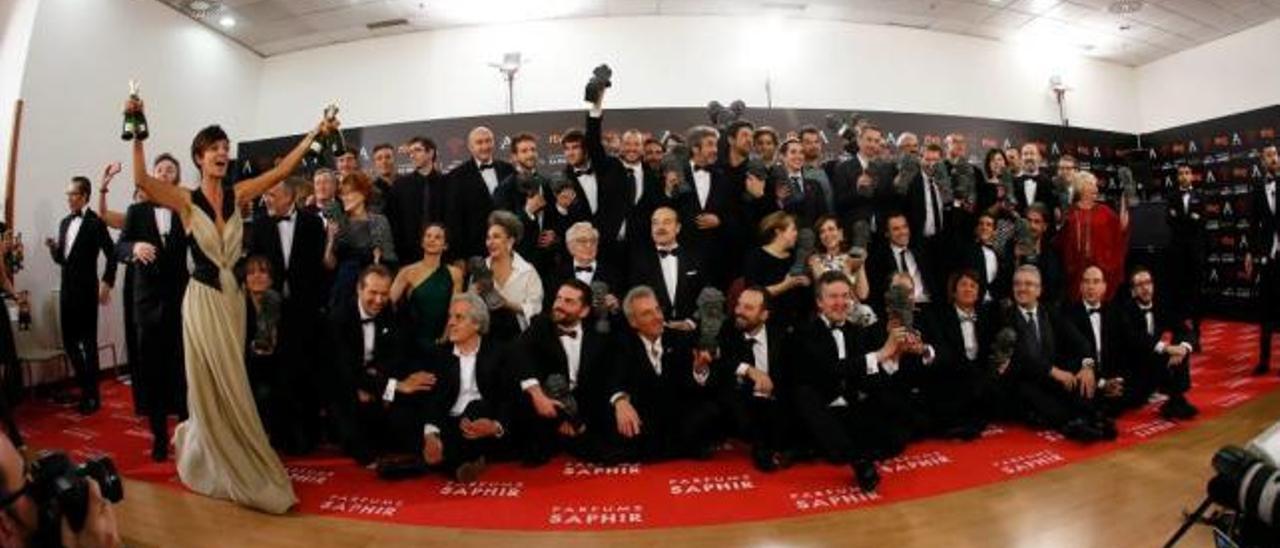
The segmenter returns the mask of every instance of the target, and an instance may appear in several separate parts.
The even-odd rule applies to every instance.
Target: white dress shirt
[[[520,305],[521,311],[516,315],[521,331],[527,329],[530,319],[541,311],[543,298],[543,287],[538,272],[522,257],[518,253],[512,252],[512,272],[504,284],[500,284],[495,278],[494,283],[495,287],[507,300]],[[492,258],[486,258],[486,264],[492,268]]]
[[[574,262],[573,266],[574,270],[573,274],[575,278],[589,285],[593,282],[597,267],[599,262],[594,260],[586,264],[579,264]],[[589,272],[576,270],[580,267],[590,267],[591,271]]]
[[[711,182],[711,176],[710,172],[703,170],[697,170],[696,165],[691,162],[691,171],[693,174],[693,180],[694,186],[698,199],[700,208],[705,208],[709,194]]]
[[[922,176],[924,184],[924,194],[925,220],[923,228],[923,236],[927,238],[932,237],[939,231],[939,227],[940,219],[936,219],[934,214],[935,210],[935,203],[937,199],[935,184],[932,178],[926,176]],[[938,211],[942,210],[939,204]]]
[[[1102,304],[1098,303],[1090,303],[1084,300],[1085,311],[1090,323],[1094,338],[1096,361],[1101,361],[1103,340],[1102,337],[1102,319],[1101,314],[1094,314],[1090,312],[1093,310],[1100,310]]]
[[[156,224],[161,240],[162,245],[166,245],[172,225],[172,211],[166,208],[157,206],[153,208],[154,216]]]
[[[1025,198],[1028,205],[1035,203],[1035,197],[1038,185],[1037,180],[1033,177],[1028,176],[1023,181],[1023,189]]]
[[[644,190],[644,186],[643,163],[630,164],[623,162],[624,167],[628,170],[631,179],[635,188],[635,192],[632,205],[637,205],[642,198]],[[617,239],[622,240],[626,239],[627,220],[624,218],[620,226]]]
[[[476,361],[477,353],[473,352],[468,354],[463,352],[455,346],[452,354],[458,358],[459,368],[459,389],[457,398],[450,410],[450,417],[456,417],[461,416],[468,405],[473,401],[480,400],[481,396],[476,378]]]
[[[925,303],[929,302],[929,296],[925,287],[920,271],[913,254],[910,249],[891,244],[890,246],[896,271],[900,268],[899,256],[905,253],[903,262],[906,262],[907,270],[913,281],[913,300],[917,303]]]
[[[493,195],[499,183],[496,167],[496,164],[493,169],[478,169],[490,195]],[[477,160],[476,160],[477,169],[482,164]]]
[[[752,351],[754,364],[740,363],[736,370],[737,376],[744,376],[747,372],[748,368],[753,367],[766,374],[769,374],[768,349],[768,331],[765,325],[761,325],[754,333],[744,333],[744,337],[748,339],[755,339],[751,349]],[[837,344],[841,346],[842,342]]]
[[[296,209],[291,209],[289,214],[275,225],[279,236],[284,264],[286,270],[290,264],[293,240],[296,227],[297,215]]]
[[[373,361],[375,352],[376,330],[376,323],[368,320],[373,320],[374,316],[365,311],[363,304],[358,304],[359,315],[361,320],[363,351],[363,364],[367,364]]]
[[[658,376],[662,376],[662,369],[663,365],[662,360],[664,350],[661,337],[651,341],[647,338],[641,335],[640,337],[650,364],[654,371]]]
[[[63,251],[64,256],[69,256],[76,240],[83,222],[83,213],[87,210],[81,210],[82,214],[79,216],[72,218],[68,226],[66,233]]]
[[[581,352],[583,335],[580,323],[569,330],[574,332],[575,336],[561,335],[558,338],[562,348],[565,353],[567,363],[570,389],[576,388],[578,379],[581,360]]]
[[[972,318],[976,318],[976,310],[973,314],[967,313],[958,307],[955,307],[961,330],[966,359],[971,361],[977,359],[979,351],[979,344],[977,338],[975,322],[968,319]]]
[[[576,175],[576,178],[583,191],[583,196],[586,200],[588,204],[590,212],[594,215],[598,210],[598,198],[599,186],[596,174],[592,173],[581,173]]]
[[[676,299],[678,287],[678,257],[673,253],[659,259],[659,264],[667,291],[668,296],[673,307],[676,306]]]

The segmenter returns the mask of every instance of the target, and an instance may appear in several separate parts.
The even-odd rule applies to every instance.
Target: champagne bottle
[[[335,159],[347,150],[346,144],[340,130],[335,130],[325,135],[328,152]],[[339,110],[338,106],[335,102],[329,104],[324,111],[325,118],[331,122],[335,121]]]
[[[138,134],[138,121],[137,112],[127,109],[124,114],[121,138],[125,141],[133,140]],[[138,100],[138,83],[133,80],[129,80],[130,95],[130,99],[134,100]]]

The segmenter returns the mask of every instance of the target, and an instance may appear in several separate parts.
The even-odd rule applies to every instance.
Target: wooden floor
[[[1222,445],[1247,441],[1280,417],[1280,395],[1277,391],[1190,429],[1101,457],[1025,478],[940,496],[867,509],[828,513],[811,517],[706,527],[605,533],[515,533],[389,525],[305,515],[270,517],[225,503],[140,482],[127,482],[127,498],[119,511],[123,535],[130,546],[251,546],[255,547],[378,546],[554,546],[558,548],[601,545],[618,546],[897,546],[1126,547],[1161,546],[1180,523],[1183,510],[1193,508],[1203,496],[1212,454]],[[1196,527],[1180,546],[1213,546],[1206,528]]]

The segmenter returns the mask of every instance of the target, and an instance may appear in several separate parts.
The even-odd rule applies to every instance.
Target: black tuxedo
[[[976,429],[985,425],[995,412],[995,376],[990,363],[991,342],[996,324],[994,303],[990,306],[979,305],[975,308],[973,334],[978,347],[973,360],[967,356],[961,316],[952,303],[940,303],[926,310],[920,326],[923,338],[934,351],[934,360],[929,369],[928,398],[936,426],[943,431],[959,427]]]
[[[396,442],[417,438],[407,435],[409,417],[421,414],[426,397],[420,393],[412,395],[394,394],[393,405],[383,407],[389,380],[402,378],[419,368],[403,359],[403,340],[389,308],[373,318],[374,334],[372,359],[366,363],[363,325],[358,303],[353,300],[341,304],[329,312],[327,344],[327,354],[330,366],[326,376],[330,379],[325,400],[336,423],[344,450],[361,462],[366,462],[384,450],[407,450]],[[385,413],[394,407],[400,415],[394,425],[389,422]],[[367,396],[368,401],[360,401],[359,392]]]
[[[1053,188],[1054,182],[1049,178],[1039,174],[1033,176],[1036,181],[1036,188],[1034,194],[1034,203],[1041,203],[1047,208],[1051,217],[1048,221],[1053,222],[1053,212],[1061,208],[1056,190]],[[1020,174],[1013,178],[1013,191],[1019,213],[1025,217],[1029,204],[1026,199],[1025,180],[1030,177]]]
[[[588,220],[582,213],[574,208],[563,214],[557,208],[554,196],[541,176],[535,176],[546,206],[535,215],[530,215],[525,207],[528,196],[520,189],[520,180],[521,174],[517,172],[503,180],[495,192],[496,208],[508,210],[517,216],[524,228],[522,239],[516,243],[516,251],[534,266],[540,273],[549,271],[566,252],[565,233],[575,222]],[[538,243],[542,232],[548,230],[553,232],[557,235],[555,242],[548,247],[540,247]]]
[[[923,173],[911,181],[905,200],[905,212],[910,227],[913,242],[926,242],[924,230],[927,218],[928,210],[926,203],[927,193],[926,180]],[[931,198],[935,216],[935,233],[931,239],[942,240],[942,236],[951,229],[948,222],[952,220],[948,215],[951,209],[950,204],[943,202],[943,197],[940,189],[936,188],[936,177],[933,181],[935,187]]]
[[[1007,313],[1004,325],[1014,329],[1017,335],[1017,342],[1008,368],[1001,376],[1002,389],[1007,392],[1014,406],[1013,412],[1024,419],[1060,430],[1069,423],[1090,416],[1093,411],[1091,405],[1076,394],[1068,392],[1064,387],[1050,376],[1051,367],[1056,367],[1073,374],[1078,372],[1084,360],[1092,355],[1087,342],[1074,326],[1059,312],[1041,303],[1036,310],[1036,322],[1040,328],[1038,336],[1019,307],[1013,306]]]
[[[608,154],[604,147],[602,136],[602,116],[594,117],[589,114],[586,118],[586,132],[583,145],[589,162],[584,168],[596,179],[597,203],[595,211],[590,210],[590,205],[575,168],[566,165],[565,176],[574,186],[578,198],[572,206],[578,210],[578,215],[583,216],[599,231],[601,251],[612,258],[623,252],[617,245],[619,231],[635,201],[635,189],[631,174],[619,159]]]
[[[469,157],[446,175],[446,203],[443,212],[444,220],[448,229],[450,245],[450,257],[464,259],[475,256],[486,256],[485,239],[489,214],[496,208],[494,198],[487,185],[475,160]],[[499,160],[492,160],[498,183],[515,172],[514,167],[509,163]]]
[[[842,226],[849,227],[856,221],[863,220],[869,222],[873,230],[877,230],[884,221],[882,217],[897,201],[894,196],[893,181],[897,173],[896,167],[887,163],[883,164],[886,169],[873,175],[871,196],[864,196],[858,192],[857,183],[864,170],[859,159],[856,155],[834,166],[831,182],[836,214],[840,219]]]
[[[581,323],[577,331],[581,341],[576,379],[570,374],[568,358],[558,332],[549,315],[544,313],[534,318],[527,330],[521,334],[514,347],[512,364],[518,386],[531,380],[545,386],[549,375],[558,374],[571,383],[571,393],[578,406],[578,418],[587,429],[581,439],[561,440],[556,431],[561,421],[544,419],[536,415],[528,396],[520,393],[513,413],[526,450],[540,458],[550,457],[561,445],[580,458],[597,460],[600,440],[610,439],[617,426],[609,399],[618,389],[618,371],[613,362],[613,338],[595,332],[588,322]]]
[[[505,456],[498,453],[506,447],[506,442],[513,433],[512,408],[516,401],[515,385],[508,369],[508,355],[506,345],[494,339],[483,338],[476,354],[474,370],[475,384],[480,394],[480,399],[471,401],[459,415],[454,415],[452,409],[458,400],[462,381],[460,360],[452,343],[441,346],[434,360],[432,370],[437,377],[436,386],[431,390],[426,412],[419,423],[426,427],[417,430],[415,450],[421,451],[423,433],[433,428],[439,430],[444,450],[443,468],[451,471],[459,464],[483,456],[491,458]],[[502,436],[473,440],[464,438],[459,425],[462,418],[473,420],[489,419],[498,423],[504,431]]]
[[[1280,255],[1274,256],[1272,252],[1275,240],[1280,231],[1280,188],[1276,189],[1276,209],[1272,209],[1267,190],[1268,183],[1278,185],[1276,176],[1272,176],[1251,191],[1250,216],[1250,251],[1259,279],[1258,313],[1261,320],[1261,329],[1259,345],[1259,364],[1269,367],[1271,352],[1271,336],[1280,317],[1280,282]]]
[[[170,414],[186,415],[181,305],[189,278],[187,267],[187,239],[179,215],[171,213],[169,230],[162,236],[155,217],[156,206],[149,202],[130,205],[125,214],[125,224],[115,251],[118,260],[129,264],[134,271],[131,292],[134,322],[125,327],[134,331],[138,349],[137,361],[133,370],[133,383],[143,385],[142,393],[148,401],[139,403],[138,407],[147,409],[153,433],[163,439],[167,436],[165,417]],[[156,259],[145,265],[134,258],[133,246],[141,241],[156,247]]]
[[[608,285],[609,293],[621,298],[629,288],[625,274],[613,264],[603,261],[598,257],[590,272],[583,271],[589,278],[588,285],[598,281]],[[572,257],[566,257],[544,274],[545,292],[545,299],[544,310],[550,310],[559,287],[569,280],[576,277],[576,266]]]
[[[708,276],[703,271],[703,260],[694,249],[682,246],[673,252],[677,257],[677,287],[674,297],[667,286],[661,269],[659,253],[652,247],[644,251],[635,253],[630,262],[629,288],[644,285],[653,289],[661,306],[666,320],[671,321],[690,319],[696,309],[696,300],[703,287],[709,284]]]
[[[618,390],[624,393],[641,419],[641,433],[634,438],[624,439],[614,431],[614,441],[621,449],[620,454],[647,460],[696,455],[706,450],[709,443],[715,439],[725,416],[712,392],[722,382],[713,367],[704,384],[700,384],[694,377],[692,340],[689,336],[668,330],[662,336],[661,372],[657,371],[650,362],[647,349],[639,334],[629,329],[619,333],[617,344]]]
[[[692,190],[679,198],[680,204],[681,242],[695,251],[706,261],[703,267],[707,269],[706,283],[724,289],[738,274],[738,266],[742,264],[744,238],[744,228],[742,224],[742,208],[741,189],[735,190],[727,175],[713,165],[705,168],[710,175],[710,183],[705,204],[700,203],[694,177],[694,168],[686,166],[684,177]],[[720,226],[710,229],[699,229],[695,221],[697,216],[705,213],[714,214],[720,219]]]
[[[827,207],[828,200],[823,186],[815,179],[801,175],[803,193],[800,197],[792,196],[782,204],[782,209],[795,216],[798,229],[812,228],[817,219],[832,212]],[[790,183],[791,176],[783,169],[772,171],[772,180],[766,189],[764,197],[756,201],[763,201],[774,205],[773,209],[777,209],[776,190],[779,185],[786,185]],[[762,215],[747,227],[753,234]],[[766,214],[769,211],[759,211]]]
[[[878,312],[883,311],[885,293],[889,286],[890,277],[901,269],[899,260],[888,241],[884,240],[873,244],[866,263],[870,291],[867,301]],[[920,246],[912,244],[908,249],[916,264],[920,276],[931,302],[945,301],[944,283],[936,269],[931,256],[921,250]]]
[[[83,398],[94,400],[98,399],[97,376],[99,371],[97,335],[98,297],[99,278],[97,269],[99,252],[107,258],[101,281],[108,285],[113,285],[116,273],[116,260],[113,241],[104,222],[91,210],[85,207],[77,236],[71,244],[67,243],[68,229],[76,215],[67,215],[60,223],[57,244],[52,253],[54,262],[62,267],[59,304],[64,348],[74,368]]]
[[[1204,225],[1204,203],[1199,189],[1191,188],[1186,191],[1187,200],[1184,205],[1184,192],[1175,188],[1167,197],[1167,220],[1171,235],[1171,244],[1165,250],[1166,279],[1164,284],[1163,301],[1169,305],[1170,313],[1182,320],[1191,319],[1198,328],[1199,322],[1199,297],[1203,276],[1207,238]]]
[[[1100,328],[1102,340],[1100,345],[1095,336],[1089,314],[1083,301],[1066,305],[1064,312],[1067,319],[1086,342],[1087,355],[1095,359],[1095,370],[1098,378],[1129,377],[1134,356],[1129,353],[1133,346],[1128,322],[1117,308],[1108,303],[1102,303],[1098,309],[1101,320]]]
[[[722,390],[724,406],[732,419],[734,432],[745,440],[752,443],[757,451],[778,452],[789,447],[791,419],[790,402],[791,389],[789,376],[792,364],[786,349],[787,335],[781,327],[771,324],[764,325],[764,337],[767,342],[767,374],[773,384],[773,390],[769,398],[755,393],[753,384],[745,374],[738,375],[739,368],[762,368],[763,364],[757,363],[753,347],[759,342],[748,341],[747,335],[730,323],[726,323],[719,336],[720,354],[714,367],[722,380],[730,380]]]
[[[1127,327],[1126,334],[1129,344],[1127,348],[1132,364],[1126,386],[1126,391],[1134,405],[1142,405],[1154,391],[1160,391],[1171,397],[1182,397],[1190,388],[1190,377],[1191,355],[1180,366],[1168,367],[1168,356],[1162,352],[1156,352],[1157,345],[1162,345],[1162,338],[1165,333],[1169,333],[1173,345],[1185,344],[1190,346],[1189,333],[1183,323],[1158,304],[1151,308],[1153,329],[1148,332],[1146,313],[1133,299],[1126,299],[1120,314]]]
[[[394,244],[400,264],[412,264],[422,258],[421,235],[423,227],[433,222],[442,222],[446,203],[446,190],[444,177],[437,171],[433,169],[427,176],[416,171],[399,177],[385,194],[383,212],[392,228]]]
[[[987,264],[983,245],[976,242],[971,242],[959,247],[957,259],[955,263],[957,267],[971,269],[978,274],[980,291],[979,296],[981,302],[987,302],[987,296],[993,302],[1001,300],[1010,294],[1013,271],[1013,265],[1009,254],[1003,253],[999,250],[991,249],[995,254],[996,260],[996,270],[994,280],[988,282]]]

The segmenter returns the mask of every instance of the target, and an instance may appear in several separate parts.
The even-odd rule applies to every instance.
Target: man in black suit
[[[1205,264],[1205,252],[1206,240],[1203,202],[1200,191],[1193,186],[1195,175],[1190,165],[1182,165],[1177,168],[1177,187],[1167,197],[1167,217],[1172,245],[1165,249],[1165,271],[1169,273],[1166,298],[1171,313],[1179,322],[1190,320],[1192,344],[1199,347],[1200,319],[1200,294]]]
[[[599,257],[599,233],[589,222],[578,222],[569,228],[565,237],[570,259],[558,263],[544,278],[548,300],[545,307],[549,309],[556,296],[556,289],[567,280],[576,279],[586,284],[589,288],[598,282],[606,285],[610,296],[606,311],[595,311],[608,314],[616,311],[618,302],[615,296],[623,293],[626,288],[623,272]]]
[[[752,445],[751,455],[756,468],[767,473],[789,465],[789,405],[790,388],[787,383],[790,365],[785,349],[787,333],[770,322],[770,303],[767,290],[756,285],[745,289],[739,294],[734,309],[734,323],[724,325],[719,338],[719,356],[715,367],[722,370],[722,376],[736,379],[727,395],[725,406],[732,418],[737,434]]]
[[[747,169],[752,147],[752,140],[755,128],[753,124],[746,120],[737,120],[727,125],[720,138],[720,147],[717,165],[727,176],[734,188],[742,189],[744,187]]]
[[[915,303],[922,306],[933,301],[934,296],[941,295],[931,257],[911,242],[912,230],[904,213],[892,212],[886,215],[886,232],[888,239],[875,245],[867,261],[868,275],[871,292],[867,301],[878,311],[883,311],[884,295],[889,285],[891,274],[900,272],[909,274],[913,281],[913,299]]]
[[[782,169],[773,170],[773,177],[764,194],[764,200],[773,202],[773,210],[782,209],[795,216],[797,228],[812,228],[819,217],[830,213],[827,203],[826,191],[819,181],[809,176],[812,172],[804,170],[804,156],[802,143],[794,139],[787,139],[782,143],[779,152],[782,158]],[[750,227],[753,231],[757,225],[753,223]]]
[[[488,216],[496,208],[493,195],[501,181],[514,173],[514,168],[507,162],[494,159],[495,144],[493,132],[485,126],[473,128],[468,136],[467,143],[471,157],[452,169],[446,176],[447,207],[442,203],[445,223],[451,242],[450,248],[452,259],[465,259],[475,256],[486,256],[485,240]]]
[[[1245,274],[1252,279],[1254,271],[1258,270],[1259,299],[1258,299],[1260,323],[1259,360],[1254,371],[1255,376],[1269,372],[1271,353],[1271,342],[1280,309],[1280,254],[1280,204],[1277,197],[1277,182],[1280,178],[1280,156],[1274,143],[1262,148],[1262,163],[1265,179],[1251,191],[1250,224],[1250,249],[1245,258]]]
[[[446,196],[445,181],[436,166],[436,144],[428,137],[416,136],[409,140],[408,151],[414,170],[398,178],[385,196],[384,212],[392,229],[395,247],[401,264],[407,265],[419,261],[422,256],[420,237],[424,227],[433,222],[443,222]]]
[[[1059,203],[1058,195],[1049,178],[1040,172],[1041,160],[1040,148],[1037,143],[1030,142],[1024,144],[1021,149],[1021,172],[1013,177],[1014,183],[1014,196],[1019,214],[1025,216],[1030,206],[1037,203],[1043,204],[1051,216],[1050,231],[1061,217],[1062,204]]]
[[[855,304],[849,279],[840,272],[827,272],[818,279],[816,291],[818,317],[796,331],[790,346],[795,354],[792,363],[796,364],[789,376],[797,417],[817,447],[830,462],[852,466],[855,484],[865,491],[873,491],[880,480],[873,461],[894,456],[902,447],[891,447],[877,423],[882,417],[870,400],[868,376],[878,373],[882,365],[897,360],[906,332],[900,328],[889,332],[882,347],[874,350],[865,330],[854,326],[849,320],[850,309]]]
[[[255,231],[248,245],[249,255],[263,255],[271,263],[273,287],[283,298],[281,327],[277,353],[281,358],[279,363],[286,369],[282,373],[287,389],[279,393],[283,421],[293,425],[285,442],[287,450],[305,453],[317,443],[320,432],[320,413],[323,403],[320,380],[311,365],[323,359],[312,342],[314,333],[322,328],[319,319],[324,317],[324,308],[329,294],[330,270],[324,261],[326,246],[330,245],[321,216],[296,208],[295,189],[287,182],[282,182],[264,194],[267,215],[258,222],[263,227]]]
[[[168,452],[167,415],[175,413],[184,419],[186,414],[181,305],[189,277],[187,266],[187,238],[180,219],[174,216],[172,211],[145,201],[130,205],[126,211],[124,227],[116,247],[116,256],[119,261],[131,264],[135,270],[132,293],[135,324],[126,326],[136,332],[138,352],[135,372],[145,378],[148,389],[145,393],[148,400],[145,405],[153,438],[152,459],[158,462],[166,460]]]
[[[374,146],[372,151],[373,165],[373,176],[372,189],[368,203],[369,212],[385,215],[387,201],[397,177],[395,159],[395,148],[389,143],[381,143]]]
[[[528,261],[541,273],[547,272],[557,264],[563,251],[563,244],[566,230],[576,219],[586,215],[571,206],[567,207],[562,198],[553,194],[548,180],[537,172],[538,160],[537,139],[531,134],[522,132],[514,136],[511,141],[512,157],[516,171],[501,182],[495,193],[495,208],[513,212],[524,226],[523,236],[516,246],[517,252]],[[577,198],[576,191],[567,193]]]
[[[928,255],[931,264],[942,265],[947,264],[952,246],[957,242],[949,241],[946,236],[952,207],[950,203],[945,203],[937,183],[941,170],[947,169],[942,159],[942,150],[940,146],[931,143],[924,148],[920,175],[910,182],[905,200],[907,219],[913,238],[912,243]]]
[[[995,365],[1005,392],[1016,407],[1015,412],[1027,421],[1054,429],[1070,439],[1082,441],[1095,441],[1116,438],[1114,423],[1100,414],[1087,397],[1096,388],[1097,380],[1094,361],[1082,336],[1059,312],[1039,302],[1041,281],[1038,270],[1034,266],[1026,265],[1015,271],[1013,282],[1013,297],[1016,305],[1009,310],[1003,325],[1015,331],[1017,340],[1010,361]]]
[[[892,200],[892,183],[897,171],[891,164],[872,163],[883,154],[883,131],[875,125],[865,125],[858,134],[858,154],[835,167],[831,183],[836,215],[841,219],[841,225],[847,227],[860,220],[867,221],[874,231],[881,229],[883,220],[877,217]],[[880,172],[872,168],[877,166],[884,166]]]
[[[629,288],[644,285],[653,289],[657,295],[664,315],[670,327],[682,331],[692,331],[695,327],[692,316],[696,306],[696,298],[706,284],[706,276],[702,271],[702,257],[693,249],[678,245],[677,238],[682,228],[675,211],[668,207],[660,207],[653,212],[651,220],[651,238],[654,243],[648,250],[638,250],[630,262]]]
[[[1089,352],[1094,361],[1095,384],[1083,385],[1083,369],[1076,376],[1081,385],[1082,395],[1087,399],[1098,401],[1102,409],[1112,416],[1118,415],[1121,411],[1139,406],[1145,403],[1150,392],[1143,394],[1130,385],[1141,360],[1142,352],[1130,352],[1141,346],[1134,344],[1134,334],[1129,333],[1129,322],[1120,308],[1104,301],[1106,290],[1106,282],[1100,267],[1090,265],[1082,274],[1080,289],[1082,301],[1066,305],[1064,312],[1068,320],[1087,342]]]
[[[1013,257],[1014,268],[1026,265],[1035,266],[1040,273],[1042,284],[1041,302],[1055,306],[1060,303],[1065,293],[1066,275],[1062,261],[1056,249],[1052,244],[1049,232],[1053,221],[1051,211],[1042,204],[1034,204],[1027,208],[1025,215],[1028,230],[1034,245],[1025,248],[1019,242],[1017,237],[1011,238],[1007,245],[1005,257]]]
[[[797,136],[801,143],[805,161],[804,170],[806,177],[816,180],[822,188],[828,209],[835,209],[834,195],[831,183],[831,176],[828,172],[829,168],[834,171],[835,161],[826,161],[824,151],[824,137],[820,129],[812,125],[803,125],[798,129]]]
[[[67,187],[66,193],[70,214],[61,220],[57,239],[47,238],[45,242],[56,264],[62,267],[59,308],[64,349],[74,368],[81,393],[79,412],[86,414],[95,413],[100,406],[97,378],[99,371],[97,333],[98,305],[108,302],[116,273],[116,259],[113,242],[103,221],[87,206],[91,191],[91,184],[87,178],[77,175]],[[100,282],[97,269],[99,252],[106,257],[106,264]]]
[[[412,451],[412,442],[421,439],[421,418],[438,377],[416,364],[409,364],[403,358],[403,343],[391,310],[388,306],[391,280],[390,272],[382,265],[372,265],[360,274],[356,299],[342,302],[329,313],[328,356],[331,361],[330,384],[326,400],[339,432],[339,440],[345,452],[362,465],[369,464],[382,453]]]
[[[994,321],[992,306],[980,302],[980,274],[970,269],[962,269],[948,279],[949,303],[941,303],[927,311],[921,328],[924,339],[929,341],[934,358],[931,367],[931,390],[928,395],[938,430],[948,437],[972,439],[980,435],[995,410],[995,379],[989,363]]]
[[[974,231],[974,239],[958,247],[958,256],[954,262],[958,269],[971,269],[977,274],[980,287],[980,303],[998,302],[1009,295],[1013,265],[1008,254],[997,252],[994,247],[996,221],[993,213],[985,211],[978,214]]]
[[[506,428],[510,425],[511,407],[516,400],[514,379],[507,369],[507,348],[497,341],[483,336],[488,332],[489,312],[482,299],[472,293],[454,295],[449,310],[449,320],[446,329],[449,343],[443,346],[435,362],[437,385],[434,389],[422,431],[422,453],[427,464],[450,473],[459,482],[467,483],[475,481],[490,459],[505,457],[511,434]]]
[[[1125,390],[1132,390],[1134,399],[1140,404],[1145,403],[1150,395],[1158,389],[1169,397],[1159,410],[1166,419],[1181,420],[1192,419],[1199,411],[1187,401],[1185,394],[1190,388],[1190,372],[1192,347],[1185,325],[1169,315],[1155,301],[1155,288],[1151,272],[1143,267],[1136,267],[1130,277],[1132,299],[1125,307],[1125,316],[1129,324],[1129,334],[1135,368]],[[1171,343],[1165,343],[1162,339],[1165,333],[1170,333]]]
[[[708,457],[725,415],[714,397],[708,397],[708,391],[719,385],[720,380],[711,367],[710,352],[695,350],[687,334],[665,328],[664,315],[656,294],[647,285],[631,288],[624,299],[623,308],[630,329],[621,332],[617,341],[617,392],[611,396],[617,430],[614,442],[619,449],[619,455],[646,460],[658,460],[676,457]]]
[[[586,131],[570,130],[562,136],[566,164],[565,177],[574,184],[578,199],[574,206],[579,212],[574,220],[589,220],[600,233],[600,251],[603,258],[615,264],[626,261],[623,226],[628,219],[630,211],[643,196],[643,172],[637,171],[639,159],[635,149],[638,134],[631,136],[631,167],[626,166],[620,158],[608,154],[603,142],[603,100],[605,93],[603,89],[596,102],[591,105],[586,118]]]
[[[609,459],[603,444],[615,429],[614,416],[609,399],[616,390],[615,370],[612,366],[612,339],[583,322],[592,314],[591,288],[581,280],[569,278],[558,285],[548,312],[536,317],[517,342],[516,367],[521,389],[529,398],[531,406],[519,406],[515,414],[520,426],[526,465],[544,464],[561,447],[578,458],[592,461]],[[546,385],[564,386],[569,397],[552,398]],[[565,406],[571,397],[574,405]],[[558,374],[556,381],[548,380]]]
[[[741,189],[734,189],[726,174],[715,166],[717,154],[717,132],[708,126],[697,126],[689,130],[686,137],[691,153],[689,165],[685,168],[684,179],[690,183],[693,191],[681,197],[681,223],[687,227],[682,240],[707,260],[708,282],[723,289],[739,274],[743,253],[742,200]]]

